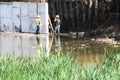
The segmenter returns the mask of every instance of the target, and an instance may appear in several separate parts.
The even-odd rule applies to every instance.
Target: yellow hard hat
[[[54,16],[57,18],[59,18],[59,15]]]

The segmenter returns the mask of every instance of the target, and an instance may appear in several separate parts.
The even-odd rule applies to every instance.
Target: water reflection
[[[42,45],[40,43],[40,39],[41,38],[37,37],[36,36],[37,45],[36,49],[37,47],[37,51],[39,54],[37,55],[40,55],[42,49]]]
[[[21,36],[11,34],[1,33],[0,34],[0,55],[3,56],[8,56],[23,57],[38,57],[40,56],[41,48],[41,47],[45,49],[47,51],[46,55],[49,56],[49,36],[42,37],[28,36],[29,35]]]
[[[44,35],[39,36],[23,35],[21,36],[12,34],[0,33],[0,56],[7,56],[24,57],[39,57],[43,54],[41,52],[43,48],[47,53],[46,54],[47,56],[51,55],[49,54],[51,48],[51,51],[56,51],[54,52],[59,56],[62,50],[62,52],[67,51],[71,52],[74,57],[78,57],[78,59],[80,62],[81,63],[90,63],[96,61],[94,60],[99,60],[101,62],[104,55],[105,50],[111,51],[117,49],[112,47],[113,46],[107,46],[109,45],[97,43],[93,41],[80,39],[72,39],[68,37],[58,35],[54,35],[54,38],[53,36],[51,41],[50,38],[52,37],[48,36],[44,36]]]
[[[62,48],[61,49],[61,44],[60,35],[55,35],[55,48],[54,49],[56,54],[59,56],[61,52]]]

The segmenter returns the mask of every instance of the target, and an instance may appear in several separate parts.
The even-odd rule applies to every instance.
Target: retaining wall
[[[1,2],[0,5],[0,31],[13,31],[22,32],[31,33],[35,33],[36,29],[35,18],[36,20],[37,15],[40,15],[41,16],[41,20],[40,33],[44,34],[48,34],[49,33],[48,24],[48,3],[44,2],[43,3],[39,3],[23,2]]]

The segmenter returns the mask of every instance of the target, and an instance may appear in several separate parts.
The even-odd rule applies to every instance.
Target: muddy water
[[[102,62],[104,57],[105,57],[105,52],[108,51],[114,51],[118,49],[119,47],[119,45],[115,45],[104,43],[99,43],[91,40],[85,39],[73,39],[72,37],[58,36],[54,36],[54,43],[53,43],[54,45],[52,47],[53,50],[56,50],[56,47],[59,51],[60,50],[64,52],[65,51],[66,53],[66,51],[71,53],[74,57],[78,57],[77,58],[80,62],[82,64],[93,63],[98,62],[96,63],[100,63]],[[118,47],[113,47],[116,46]]]
[[[0,33],[0,56],[7,56],[24,57],[36,57],[40,56],[41,47],[46,49],[48,51],[47,55],[49,55],[49,51],[51,50],[52,51],[62,51],[64,52],[69,51],[74,57],[78,57],[79,61],[82,63],[90,63],[98,61],[102,62],[100,61],[103,59],[105,50],[107,50],[111,51],[117,49],[111,46],[107,46],[109,45],[94,42],[90,40],[77,39],[73,39],[69,37],[61,36],[56,35],[51,37],[47,36],[36,36],[34,35],[30,36],[30,34],[24,35],[14,35],[17,33]]]

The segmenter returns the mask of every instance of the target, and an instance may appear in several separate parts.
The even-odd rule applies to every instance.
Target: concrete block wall
[[[0,8],[1,11],[0,12],[1,13],[0,16],[1,21],[0,24],[1,22],[0,26],[2,31],[8,30],[6,31],[12,31],[13,30],[12,23],[12,15],[11,10],[12,12],[12,5],[11,7],[12,3],[6,3],[6,6],[3,2],[3,5],[0,6],[1,10]]]
[[[40,33],[43,34],[47,34],[49,33],[48,24],[48,3],[44,2],[42,3],[38,3],[22,2],[2,2],[4,3],[0,3],[0,31],[15,31],[22,32],[31,33],[35,33],[36,29],[35,18],[36,20],[37,15],[40,15],[41,16],[41,20]]]

